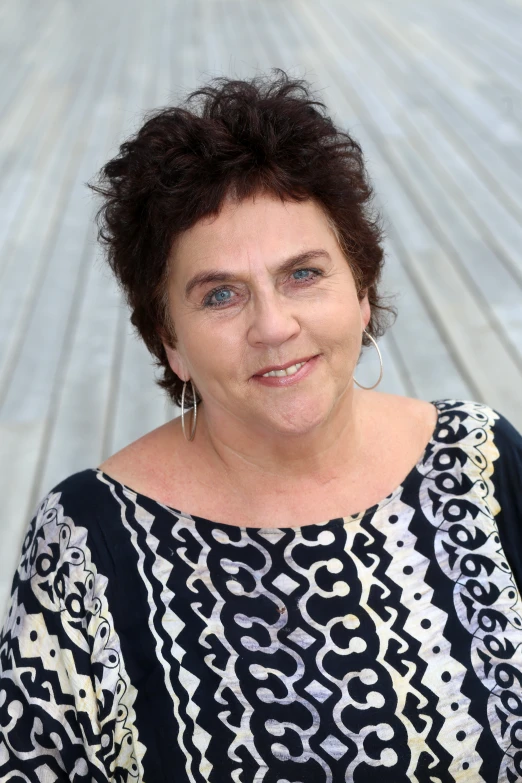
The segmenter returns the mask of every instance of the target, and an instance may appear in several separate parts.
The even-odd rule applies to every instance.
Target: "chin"
[[[329,413],[328,409],[321,410],[317,404],[309,403],[305,410],[301,407],[293,411],[289,410],[282,411],[278,410],[272,411],[273,416],[270,416],[270,428],[288,436],[297,436],[309,434],[321,426],[325,421]]]

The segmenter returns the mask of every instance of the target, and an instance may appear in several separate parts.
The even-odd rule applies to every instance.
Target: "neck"
[[[198,412],[198,441],[205,458],[231,488],[247,495],[263,486],[263,491],[283,492],[327,484],[340,476],[356,472],[361,460],[363,441],[362,431],[363,397],[357,389],[349,389],[327,419],[318,427],[303,434],[290,435],[248,427],[241,422],[218,415],[209,415],[202,404]]]

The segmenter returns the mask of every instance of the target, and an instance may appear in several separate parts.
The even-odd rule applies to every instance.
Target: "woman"
[[[522,608],[521,604],[522,438],[500,413],[479,402],[450,400],[426,402],[360,388],[354,376],[362,344],[376,346],[392,308],[385,306],[377,291],[383,260],[381,228],[369,207],[372,193],[358,143],[336,128],[305,85],[280,73],[246,82],[219,79],[193,95],[184,107],[157,111],[104,168],[96,189],[103,196],[100,234],[132,312],[132,322],[163,370],[161,384],[183,413],[97,466],[67,477],[44,497],[29,525],[2,640],[0,695],[0,779],[33,781],[257,782],[382,781],[513,781],[522,779]]]

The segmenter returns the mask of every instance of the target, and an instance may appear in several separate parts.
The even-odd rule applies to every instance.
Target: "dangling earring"
[[[383,376],[383,365],[381,353],[377,344],[374,338],[364,328],[363,332],[370,338],[374,345],[377,351],[379,357],[380,365],[380,374],[377,382],[373,386],[367,387],[363,386],[356,381],[355,376],[353,379],[356,384],[361,388],[368,390],[374,389],[380,382]]]
[[[191,435],[188,438],[185,429],[185,412],[184,408],[185,396],[187,381],[184,382],[181,401],[181,420],[182,430],[185,437],[187,441],[193,441],[195,434],[196,423],[197,417],[197,403],[195,390],[191,379],[190,381],[192,388],[192,394],[194,403],[192,419]]]

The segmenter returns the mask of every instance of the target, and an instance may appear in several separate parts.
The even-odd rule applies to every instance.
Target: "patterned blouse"
[[[486,405],[470,401],[438,400],[438,423],[424,454],[399,487],[379,503],[356,515],[298,527],[243,527],[213,522],[169,507],[133,491],[97,469],[87,469],[66,478],[45,496],[29,523],[0,645],[0,781],[41,783],[99,781],[162,783],[361,783],[522,781],[522,478],[522,437],[502,415]]]

